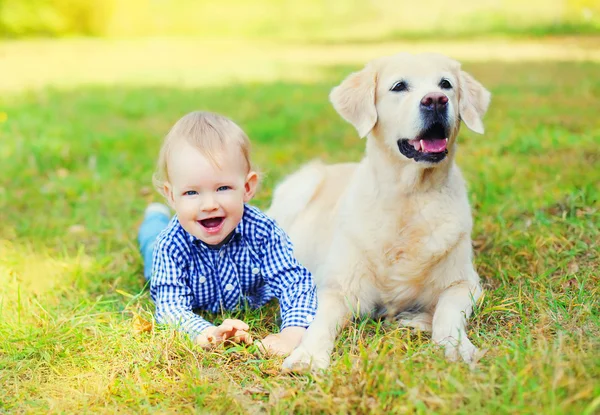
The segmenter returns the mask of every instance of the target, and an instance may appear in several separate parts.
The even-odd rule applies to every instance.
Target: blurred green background
[[[596,0],[433,0],[423,1],[389,0],[305,0],[300,3],[295,0],[232,0],[226,1],[188,0],[0,0],[0,34],[9,37],[40,36],[142,36],[189,35],[205,37],[234,37],[271,38],[293,40],[337,41],[385,39],[408,37],[434,37],[444,34],[463,36],[481,33],[510,34],[545,34],[594,32],[600,28],[600,2]]]

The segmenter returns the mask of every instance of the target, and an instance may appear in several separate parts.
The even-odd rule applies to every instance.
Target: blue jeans
[[[146,213],[138,232],[138,240],[144,265],[144,275],[146,280],[150,280],[152,271],[153,255],[155,242],[159,234],[166,228],[170,221],[170,217],[162,212],[152,211]]]

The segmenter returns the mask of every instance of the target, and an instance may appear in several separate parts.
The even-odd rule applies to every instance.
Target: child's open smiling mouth
[[[224,222],[225,217],[212,217],[214,218],[209,218],[197,221],[204,229],[207,233],[217,233],[222,229]]]

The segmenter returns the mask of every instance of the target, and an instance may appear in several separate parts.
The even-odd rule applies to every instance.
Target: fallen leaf
[[[144,332],[148,332],[152,331],[153,327],[153,326],[152,322],[146,320],[140,316],[139,315],[135,315],[132,321],[133,331],[135,334],[139,334]]]

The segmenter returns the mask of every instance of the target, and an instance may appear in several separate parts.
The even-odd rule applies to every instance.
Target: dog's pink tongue
[[[422,151],[429,153],[435,153],[442,152],[446,150],[447,142],[448,141],[444,138],[440,139],[433,139],[421,140]]]

